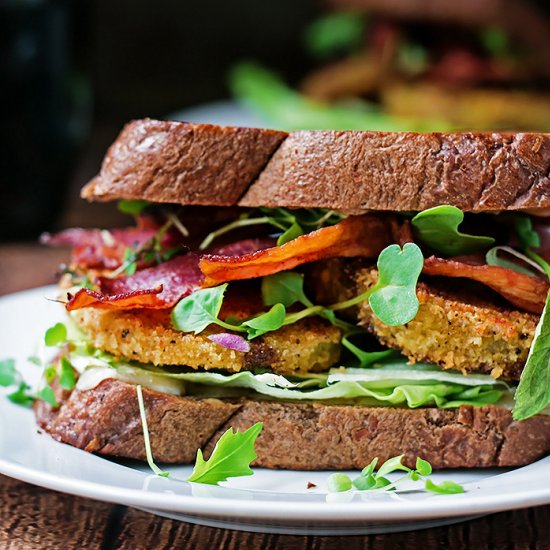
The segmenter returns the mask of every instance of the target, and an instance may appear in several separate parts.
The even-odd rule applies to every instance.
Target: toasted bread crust
[[[380,461],[404,453],[404,462],[412,467],[418,455],[429,461],[436,468],[518,466],[532,462],[550,451],[550,417],[538,416],[522,422],[513,421],[509,410],[495,406],[476,408],[463,406],[458,409],[441,409],[433,408],[411,409],[243,399],[235,400],[205,399],[193,397],[177,397],[144,388],[143,392],[154,458],[160,462],[189,463],[194,461],[197,448],[204,448],[208,457],[220,435],[229,428],[244,430],[260,420],[265,424],[256,444],[256,466],[271,468],[307,470],[342,469],[360,469],[378,455]],[[39,401],[35,406],[38,423],[57,440],[88,451],[106,455],[144,460],[145,454],[135,386],[121,381],[110,379],[102,382],[93,390],[71,392],[58,410],[52,411],[48,404]]]
[[[325,131],[313,132],[302,131],[292,133],[281,145],[257,180],[240,201],[240,205],[295,208],[324,207],[352,213],[363,213],[371,210],[394,211],[417,211],[443,204],[455,205],[465,211],[495,211],[545,207],[550,206],[550,134],[512,133],[477,133],[431,134]]]
[[[518,133],[399,133],[320,131],[281,132],[151,120],[147,119],[129,122],[107,153],[99,176],[84,188],[82,195],[91,200],[142,199],[154,202],[222,206],[239,205],[249,207],[264,206],[297,208],[322,207],[360,214],[372,210],[420,210],[440,204],[452,204],[467,211],[493,211],[550,207],[550,134]]]
[[[190,205],[233,206],[265,165],[276,148],[287,135],[283,132],[246,128],[235,128],[145,119],[130,122],[124,128],[105,156],[100,174],[82,190],[82,196],[91,200],[139,199],[162,203],[176,203]]]

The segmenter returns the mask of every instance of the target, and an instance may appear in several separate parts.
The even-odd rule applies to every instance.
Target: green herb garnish
[[[449,256],[455,256],[473,253],[487,248],[492,245],[495,241],[492,237],[478,236],[462,233],[458,229],[464,218],[464,213],[458,208],[448,205],[442,205],[422,211],[412,218],[411,223],[416,236],[421,242],[437,252]]]
[[[412,320],[416,315],[419,305],[416,293],[416,284],[423,267],[423,256],[419,247],[413,243],[406,243],[402,249],[396,244],[386,247],[380,254],[377,262],[378,274],[378,280],[376,284],[363,294],[341,303],[329,306],[330,310],[341,310],[358,304],[368,299],[370,307],[379,319],[390,326],[403,325]]]
[[[65,357],[61,357],[59,369],[59,384],[63,389],[67,390],[71,390],[75,387],[76,383],[76,379],[74,369],[69,360]]]
[[[513,411],[513,419],[518,420],[524,420],[539,413],[550,405],[550,292],[547,297],[545,306],[538,324],[525,366],[521,374],[520,381],[515,394],[515,405]]]
[[[204,250],[210,246],[215,239],[234,230],[255,225],[266,225],[274,227],[278,232],[282,232],[278,238],[277,245],[279,246],[302,235],[321,228],[333,225],[345,219],[346,215],[330,210],[319,208],[292,210],[284,208],[262,208],[242,215],[236,220],[210,233],[200,244],[199,249]]]
[[[162,471],[155,463],[153,458],[148,429],[146,414],[141,385],[137,385],[136,390],[139,410],[142,427],[145,449],[146,459],[149,466],[156,475],[163,477],[169,477],[169,472]]]
[[[521,374],[520,381],[514,396],[515,404],[512,412],[514,420],[524,420],[537,414],[550,405],[550,293],[549,293],[534,336],[526,363]],[[532,249],[540,246],[540,238],[538,234],[533,228],[531,219],[524,216],[516,216],[514,221],[516,232],[526,255],[543,269],[546,274],[550,279],[550,265]]]
[[[54,391],[51,386],[47,385],[40,389],[36,394],[36,398],[44,401],[51,405],[54,408],[58,407],[59,405],[56,399]]]
[[[378,492],[395,491],[405,481],[424,481],[426,491],[442,494],[455,494],[464,492],[464,488],[460,485],[451,481],[446,481],[436,484],[428,478],[432,471],[432,465],[418,456],[414,470],[402,464],[403,454],[389,459],[381,465],[377,472],[376,468],[379,458],[374,458],[370,464],[363,469],[360,476],[352,481],[348,475],[340,473],[330,475],[327,483],[329,492],[339,492],[351,490],[353,486],[357,491],[369,491]],[[406,475],[392,482],[385,476],[397,471],[404,471]]]
[[[7,387],[17,384],[19,380],[20,376],[15,366],[15,361],[13,358],[9,358],[0,361],[0,386]]]
[[[309,52],[320,58],[324,58],[329,57],[335,54],[343,54],[355,51],[361,46],[363,34],[365,26],[365,16],[358,12],[336,12],[322,17],[316,20],[306,29],[305,37],[305,43]]]
[[[45,334],[44,339],[46,346],[53,347],[59,346],[67,341],[67,331],[66,326],[62,323],[57,323],[48,329]]]
[[[218,441],[209,459],[205,461],[203,457],[201,449],[197,450],[196,462],[192,474],[186,481],[215,485],[232,477],[248,476],[254,474],[250,468],[250,463],[257,458],[254,447],[255,442],[263,427],[263,423],[259,422],[243,432],[238,431],[234,432],[231,428],[226,431]]]
[[[143,211],[145,209],[153,203],[143,200],[119,200],[117,204],[118,210],[122,213],[135,216],[141,214]]]
[[[34,403],[35,397],[29,392],[30,386],[23,381],[21,381],[18,386],[17,390],[11,393],[7,396],[9,400],[16,404],[24,406],[29,407]]]

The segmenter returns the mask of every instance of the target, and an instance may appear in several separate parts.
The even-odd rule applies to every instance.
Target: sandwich
[[[34,407],[39,426],[57,440],[100,455],[145,460],[144,434],[135,386],[142,387],[152,454],[158,462],[192,464],[198,448],[207,456],[227,428],[243,430],[261,421],[264,427],[256,442],[257,467],[305,470],[362,468],[375,457],[384,460],[400,454],[410,467],[419,455],[437,468],[520,466],[533,462],[550,451],[550,432],[546,303],[549,286],[548,215],[550,204],[550,135],[530,133],[391,133],[331,131],[284,132],[145,119],[128,123],[106,154],[99,175],[84,187],[82,197],[91,201],[119,201],[119,207],[136,218],[135,226],[119,229],[71,229],[42,237],[45,244],[73,246],[71,260],[60,280],[61,296],[68,314],[67,333],[55,372],[45,379],[56,399],[37,400]],[[72,370],[75,384],[60,382]]]

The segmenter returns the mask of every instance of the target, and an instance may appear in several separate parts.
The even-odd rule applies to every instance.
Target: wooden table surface
[[[550,548],[550,505],[497,514],[450,526],[398,534],[344,537],[315,537],[257,534],[204,527],[161,518],[130,508],[62,494],[23,483],[0,475],[0,549],[26,550],[43,549],[107,549],[111,548],[132,549],[205,548],[216,549],[267,548],[324,549],[341,548],[344,544],[347,550],[358,548],[373,549],[391,548],[452,549],[472,548],[489,549],[539,549]],[[57,265],[67,256],[64,251],[43,249],[33,244],[0,245],[0,295],[53,282]],[[541,483],[550,483],[549,479],[541,479]]]

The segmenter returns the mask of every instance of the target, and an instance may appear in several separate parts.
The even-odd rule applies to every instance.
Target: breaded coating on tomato
[[[420,305],[416,317],[404,326],[388,326],[375,316],[366,301],[359,308],[359,322],[370,330],[383,344],[400,350],[411,362],[424,361],[437,364],[446,369],[460,370],[464,373],[477,372],[490,374],[494,377],[509,380],[518,380],[527,358],[538,320],[536,315],[501,306],[466,293],[452,290],[458,284],[453,280],[444,281],[451,290],[441,290],[441,285],[435,286],[421,281],[416,288]],[[357,290],[362,293],[377,281],[377,269],[365,269],[357,272]]]
[[[340,330],[319,318],[306,319],[249,341],[251,350],[246,353],[229,349],[210,340],[207,336],[224,329],[210,327],[198,335],[175,330],[170,323],[169,311],[159,310],[104,310],[92,308],[84,308],[71,313],[71,317],[84,332],[95,347],[121,357],[144,363],[151,363],[155,365],[183,365],[196,369],[219,369],[231,372],[261,368],[270,369],[277,373],[290,375],[302,373],[326,371],[338,362],[340,355]]]

